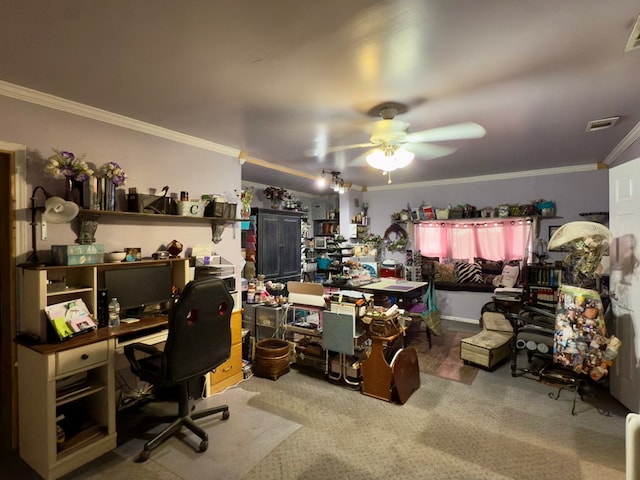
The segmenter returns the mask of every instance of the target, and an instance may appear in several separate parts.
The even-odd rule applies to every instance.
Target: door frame
[[[0,334],[0,390],[3,394],[0,410],[0,451],[16,450],[18,443],[17,415],[18,401],[17,374],[17,349],[14,340],[16,334],[19,316],[18,307],[19,303],[17,258],[19,252],[26,252],[27,220],[26,146],[0,141],[0,237],[8,240],[0,251]]]

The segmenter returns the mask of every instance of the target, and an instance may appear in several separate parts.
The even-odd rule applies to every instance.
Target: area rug
[[[410,329],[407,335],[407,342],[408,346],[415,348],[417,352],[420,371],[431,375],[465,384],[471,385],[477,374],[478,368],[470,365],[466,365],[460,357],[460,339],[471,337],[472,333],[459,331],[449,328],[443,328],[441,335],[432,335],[432,345],[430,349],[424,326],[419,330]]]
[[[199,445],[199,439],[183,428],[187,443],[178,438],[171,438],[152,452],[150,459],[142,464],[133,463],[147,438],[135,438],[118,447],[114,452],[127,459],[130,471],[144,464],[148,469],[155,463],[166,472],[170,472],[180,479],[215,478],[230,480],[240,479],[286,438],[302,425],[249,405],[251,398],[260,394],[242,389],[240,385],[200,402],[197,407],[204,408],[221,404],[229,404],[230,414],[229,420],[221,421],[221,415],[197,421],[209,434],[209,447],[205,453],[197,453],[191,445]],[[165,425],[159,425],[144,436],[151,436]],[[148,478],[142,475],[134,478]],[[166,474],[158,478],[166,478]]]

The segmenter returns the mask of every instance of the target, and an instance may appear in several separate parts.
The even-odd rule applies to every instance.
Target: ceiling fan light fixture
[[[367,163],[374,168],[388,172],[394,171],[399,168],[403,168],[409,165],[415,156],[414,153],[404,149],[395,147],[388,147],[384,149],[377,148],[366,156]]]

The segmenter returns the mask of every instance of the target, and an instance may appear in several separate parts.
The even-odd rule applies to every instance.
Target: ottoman
[[[484,312],[482,315],[483,330],[498,332],[502,333],[513,334],[513,327],[511,323],[502,313],[492,312]]]
[[[511,353],[511,345],[512,333],[483,330],[483,331],[471,337],[460,340],[460,358],[466,363],[472,363],[490,370],[497,366],[500,362],[509,357]]]

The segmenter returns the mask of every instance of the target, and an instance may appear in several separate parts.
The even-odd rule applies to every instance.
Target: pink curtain
[[[531,250],[531,240],[532,221],[527,219],[509,220],[492,219],[491,221],[474,222],[473,220],[456,222],[428,222],[416,224],[415,233],[415,248],[420,250],[423,256],[460,259],[472,262],[474,257],[479,257],[491,260],[501,260],[506,261],[526,258]]]

